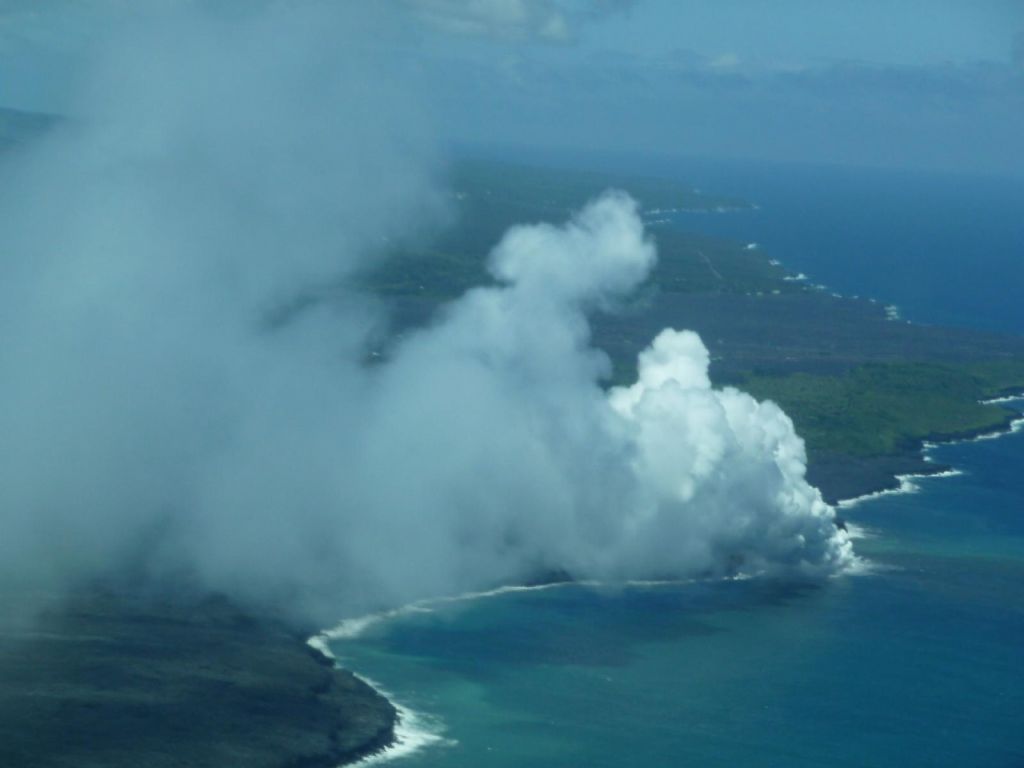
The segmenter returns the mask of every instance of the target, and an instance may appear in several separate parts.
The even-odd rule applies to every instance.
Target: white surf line
[[[575,586],[603,586],[600,581],[562,581],[529,586],[510,585],[489,590],[421,600],[393,609],[344,620],[335,627],[308,638],[307,644],[332,662],[337,668],[343,668],[330,647],[330,640],[347,640],[357,638],[368,628],[380,622],[407,615],[433,612],[433,606],[470,601],[515,593],[530,592]],[[458,741],[444,737],[444,724],[426,714],[411,709],[374,681],[347,668],[344,668],[389,701],[396,710],[395,740],[391,745],[352,764],[362,766],[374,765],[409,756],[431,746],[456,746]],[[695,580],[650,580],[625,582],[621,586],[649,587],[688,583]]]
[[[935,473],[915,473],[896,475],[899,486],[848,499],[841,499],[835,504],[836,509],[849,509],[857,506],[864,502],[886,496],[917,493],[922,489],[914,480],[954,477],[964,475],[965,471],[955,468]],[[1024,431],[1024,416],[1012,421],[1008,429],[970,438],[940,442],[924,441],[921,449],[924,461],[932,463],[936,460],[927,452],[940,446],[994,439],[1018,432]],[[887,571],[901,570],[899,567],[875,562],[863,557],[855,556],[854,562],[841,573],[834,574],[833,579],[845,574],[854,576],[871,575]],[[877,538],[879,532],[844,519],[847,535],[850,540]],[[1023,397],[999,398],[1000,402],[1024,400]]]
[[[414,613],[429,613],[432,609],[428,607],[429,600],[409,604],[393,609],[343,620],[333,628],[322,632],[316,637],[321,637],[326,640],[345,639],[352,639],[362,635],[365,630],[374,625],[383,621]]]
[[[347,765],[365,766],[378,764],[411,755],[429,746],[455,746],[457,741],[444,737],[444,726],[438,721],[403,704],[388,691],[373,680],[341,666],[337,657],[330,648],[323,632],[308,639],[307,644],[332,662],[337,669],[345,669],[388,701],[396,710],[396,719],[394,729],[394,741],[388,746]]]
[[[444,737],[444,725],[439,721],[402,704],[388,691],[371,679],[353,672],[354,676],[368,685],[390,702],[397,712],[397,720],[394,730],[394,742],[383,750],[366,756],[352,765],[363,766],[376,765],[412,755],[428,747],[457,746],[458,741]]]
[[[354,639],[360,636],[369,628],[381,622],[400,617],[418,613],[432,613],[436,606],[469,601],[512,593],[536,591],[573,586],[595,586],[598,582],[576,581],[561,581],[544,584],[524,586],[505,586],[483,591],[466,593],[458,595],[423,599],[392,609],[362,616],[345,619],[333,628],[325,630],[316,636],[326,641]]]
[[[951,440],[938,443],[924,443],[925,450],[936,447],[939,445],[954,445],[998,439],[1002,437],[1020,432],[1024,429],[1024,416],[1011,421],[1006,429],[991,432],[971,437]]]
[[[330,647],[331,640],[349,640],[357,638],[369,628],[384,621],[418,613],[432,613],[435,606],[492,597],[511,593],[537,591],[574,585],[592,585],[597,582],[571,582],[567,581],[530,586],[506,586],[484,591],[420,600],[397,608],[343,620],[334,628],[320,632],[307,640],[307,644],[330,660],[340,668],[339,660]],[[405,705],[377,683],[349,669],[351,673],[371,687],[390,702],[398,714],[394,730],[395,740],[391,745],[353,764],[361,766],[374,765],[409,756],[426,748],[436,746],[454,746],[457,742],[444,736],[444,725],[428,715],[417,711]]]
[[[952,468],[947,470],[934,473],[912,473],[896,475],[895,478],[900,482],[898,487],[885,489],[849,499],[840,499],[835,507],[842,509],[847,509],[858,505],[865,501],[886,496],[918,493],[922,489],[914,480],[936,479],[960,476],[966,474],[961,470]],[[924,451],[936,444],[925,444]]]
[[[896,488],[891,488],[848,499],[840,499],[835,506],[840,509],[846,509],[856,506],[865,501],[885,496],[903,494],[912,494],[920,491],[920,486],[912,481],[931,478],[943,478],[959,476],[965,473],[961,470],[952,467],[951,469],[936,473],[916,473],[895,475],[900,485]],[[938,442],[924,441],[921,448],[925,462],[935,462],[928,452],[942,445],[954,445],[991,440],[1024,431],[1024,416],[1012,420],[1006,429],[969,437]],[[979,402],[983,404],[994,404],[1020,401],[1024,400],[1024,395],[1003,397]]]
[[[837,502],[836,509],[848,509],[859,505],[863,502],[887,496],[916,493],[920,491],[920,487],[911,480],[912,475],[897,475],[896,478],[899,482],[899,486],[895,488],[890,488],[847,499],[842,499]]]
[[[1010,403],[1024,400],[1024,391],[1022,393],[996,397],[994,398],[979,400],[979,404],[986,405],[994,405]]]
[[[458,595],[424,599],[390,610],[344,620],[335,627],[308,638],[307,644],[332,662],[338,669],[344,669],[368,685],[392,704],[398,715],[395,727],[395,740],[391,745],[352,764],[359,766],[375,765],[411,755],[431,746],[456,746],[458,741],[444,736],[445,726],[438,720],[408,707],[376,682],[342,665],[330,647],[330,640],[348,640],[357,638],[368,628],[382,621],[416,613],[433,613],[432,606],[472,601],[509,594],[540,591],[571,587],[648,588],[694,584],[703,581],[744,581],[756,578],[759,574],[738,573],[730,576],[709,578],[628,580],[621,582],[604,582],[596,580],[564,581],[525,586],[512,585]],[[856,559],[844,573],[852,575],[868,574],[879,570],[874,564],[863,558]]]
[[[483,591],[470,592],[457,595],[422,599],[393,609],[342,620],[335,627],[321,631],[307,642],[319,651],[332,640],[345,640],[356,639],[372,626],[388,620],[418,613],[433,613],[438,606],[467,602],[510,594],[533,592],[576,587],[607,588],[633,587],[642,588],[685,585],[700,582],[699,578],[684,579],[659,579],[615,581],[585,580],[568,580],[532,585],[509,585]],[[750,577],[743,574],[721,577],[731,581]]]

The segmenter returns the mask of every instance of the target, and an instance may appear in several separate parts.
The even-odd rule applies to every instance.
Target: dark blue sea
[[[680,224],[688,228],[759,243],[774,259],[845,295],[859,295],[898,305],[904,319],[1024,334],[1024,180],[920,172],[789,165],[693,162],[679,163],[678,176],[709,192],[736,195],[760,206],[756,211],[680,216]],[[647,164],[648,172],[659,173],[659,166]]]
[[[1005,437],[933,448],[932,458],[962,470],[958,476],[913,480],[918,492],[868,499],[843,510],[859,534],[857,552],[872,564],[868,573],[838,577],[816,587],[795,587],[752,580],[600,589],[570,586],[468,599],[386,617],[331,645],[343,664],[372,679],[409,710],[405,723],[425,747],[399,759],[406,766],[737,766],[1024,767],[1024,431]],[[783,262],[842,293],[868,295],[897,304],[912,320],[1024,332],[1018,294],[1024,282],[1019,188],[988,180],[930,182],[911,175],[792,169],[788,174],[708,168],[703,187],[753,198],[762,208],[751,213],[689,216],[686,225],[757,242]]]

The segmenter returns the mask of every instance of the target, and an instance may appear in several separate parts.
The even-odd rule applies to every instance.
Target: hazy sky
[[[685,48],[711,58],[733,56],[767,65],[804,67],[842,59],[901,65],[935,65],[947,62],[965,63],[980,60],[1006,61],[1010,57],[1012,23],[1021,21],[1022,3],[1010,1],[920,0],[860,0],[856,2],[829,0],[775,0],[769,3],[734,0],[698,2],[692,0],[648,0],[633,5],[630,12],[597,25],[588,36],[594,45],[641,54],[662,54]]]
[[[532,147],[637,150],[659,153],[951,169],[1024,175],[1024,1],[1015,0],[778,0],[769,3],[739,0],[393,0],[385,7],[406,18],[399,38],[367,43],[387,46],[431,102],[443,132],[450,140]],[[0,0],[0,104],[58,110],[76,67],[74,53],[108,18],[188,0],[152,0],[133,4],[115,0]],[[229,10],[246,4],[225,0],[216,4]]]

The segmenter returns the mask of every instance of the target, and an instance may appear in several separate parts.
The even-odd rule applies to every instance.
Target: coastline
[[[334,627],[320,631],[306,640],[306,644],[327,663],[359,680],[388,702],[397,713],[391,741],[371,751],[344,761],[338,764],[362,766],[376,765],[413,754],[431,746],[455,746],[458,742],[444,736],[444,727],[425,714],[408,707],[375,681],[340,665],[339,659],[328,645],[331,639],[343,640],[358,637],[368,628],[382,621],[416,613],[431,613],[434,606],[470,601],[514,593],[548,590],[573,586],[598,586],[600,582],[588,581],[556,580],[537,584],[510,585],[487,590],[421,600],[384,611],[343,620]],[[649,586],[676,582],[651,582],[637,581],[626,583],[633,586]]]
[[[349,670],[344,670],[385,699],[396,713],[391,739],[363,755],[351,757],[341,764],[364,766],[376,765],[410,755],[430,746],[453,745],[458,743],[443,737],[443,726],[425,722],[426,716],[404,705],[376,682]],[[502,587],[490,590],[414,602],[398,608],[344,620],[331,629],[326,629],[308,638],[307,645],[338,670],[343,670],[329,645],[330,640],[356,638],[376,623],[408,614],[432,612],[431,606],[495,596],[507,593],[549,589],[592,582],[558,581],[544,584]],[[848,533],[852,539],[869,538],[875,534],[861,526],[843,520],[840,513],[873,499],[891,495],[912,494],[922,490],[915,480],[962,476],[963,470],[935,463],[934,470],[893,475],[893,486],[869,491],[861,495],[840,499],[834,503],[837,515],[836,520]],[[935,461],[926,453],[936,446],[997,439],[1024,430],[1024,410],[1009,411],[1006,428],[998,431],[982,430],[952,435],[936,435],[922,441],[918,448],[921,462],[928,463]],[[1024,393],[983,401],[989,404],[1024,403]]]
[[[854,507],[866,501],[892,495],[902,495],[920,492],[920,486],[912,481],[921,479],[951,477],[963,475],[962,471],[955,469],[945,469],[930,473],[901,474],[894,476],[897,483],[896,487],[875,491],[851,498],[841,499],[834,505],[837,511]]]
[[[1015,401],[1024,400],[1024,391],[1002,395],[987,399],[980,400],[979,403],[985,405],[998,405],[1010,403]]]
[[[254,768],[332,768],[377,754],[394,742],[398,711],[374,686],[311,651],[294,627],[249,614],[223,598],[165,597],[129,589],[84,588],[39,612],[31,622],[18,622],[17,614],[0,618],[0,765],[51,767],[106,768],[245,765]]]
[[[327,632],[321,632],[308,638],[305,643],[328,664],[341,673],[350,675],[387,703],[395,714],[389,733],[376,744],[367,744],[365,749],[342,757],[334,762],[334,766],[351,765],[367,766],[375,765],[412,754],[428,746],[454,743],[442,737],[440,728],[432,727],[425,716],[404,705],[378,683],[351,670],[343,668],[329,646]]]
[[[458,595],[424,599],[388,610],[342,620],[332,628],[322,630],[306,639],[306,644],[323,662],[331,665],[340,672],[354,677],[388,703],[395,713],[390,739],[359,754],[352,754],[335,765],[375,765],[412,754],[430,746],[452,746],[458,743],[444,736],[444,729],[441,724],[431,721],[430,717],[407,706],[374,680],[341,666],[338,658],[330,648],[329,641],[356,638],[374,624],[404,615],[433,612],[432,606],[464,602],[506,594],[559,588],[569,586],[594,585],[598,582],[560,580],[544,583],[525,585],[512,585]]]
[[[913,481],[930,478],[954,477],[962,475],[963,471],[951,466],[938,463],[928,454],[929,450],[942,445],[952,445],[998,439],[1024,430],[1024,410],[1014,409],[1007,409],[1007,418],[1002,429],[994,430],[988,428],[959,433],[930,435],[921,441],[916,451],[922,463],[933,465],[921,471],[893,474],[891,483],[885,487],[868,489],[863,493],[831,502],[837,511],[854,507],[865,501],[885,496],[917,493],[921,488]],[[1001,396],[980,401],[983,405],[1004,405],[1016,402],[1024,403],[1024,393]]]
[[[342,764],[363,766],[376,765],[409,755],[431,746],[452,745],[458,743],[444,738],[442,726],[428,721],[426,716],[404,705],[378,683],[353,671],[342,668],[329,645],[329,641],[355,638],[377,623],[409,614],[432,612],[432,606],[478,599],[507,593],[557,588],[582,582],[557,581],[551,583],[501,587],[489,590],[414,602],[394,609],[347,619],[308,638],[306,643],[327,662],[353,676],[386,700],[396,713],[391,739],[360,755],[349,756]],[[836,500],[837,523],[847,526],[840,513],[867,501],[885,496],[918,493],[921,488],[915,481],[924,479],[962,476],[963,470],[936,463],[927,453],[936,446],[995,439],[1024,430],[1024,411],[1007,409],[1008,416],[1005,428],[994,431],[990,429],[951,434],[931,435],[916,447],[917,460],[926,465],[921,471],[893,474],[891,486],[871,489],[862,494]],[[1002,405],[1024,401],[1024,393],[1016,393],[985,400],[983,404]],[[873,534],[852,523],[847,527],[851,538],[864,538]]]

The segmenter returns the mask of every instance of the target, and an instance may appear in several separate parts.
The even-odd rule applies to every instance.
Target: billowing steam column
[[[695,333],[665,330],[640,357],[638,383],[606,392],[600,384],[610,369],[605,355],[591,346],[587,312],[612,306],[646,278],[656,259],[654,244],[645,236],[636,203],[624,193],[609,193],[590,204],[561,228],[545,224],[513,227],[491,254],[491,271],[502,285],[473,290],[449,308],[442,321],[406,342],[381,374],[387,403],[415,402],[415,407],[391,412],[375,434],[385,436],[378,460],[395,449],[396,419],[426,426],[431,443],[445,446],[444,454],[414,463],[414,484],[437,492],[418,496],[416,504],[430,503],[429,522],[408,545],[437,561],[432,539],[456,566],[449,588],[527,577],[531,568],[564,570],[579,578],[617,579],[772,573],[809,577],[835,573],[854,561],[849,540],[834,524],[834,512],[805,480],[806,451],[789,418],[773,403],[760,403],[736,389],[713,390],[708,377],[708,352]],[[440,384],[468,418],[423,420],[420,412],[432,398],[441,413],[452,410],[436,393]]]

